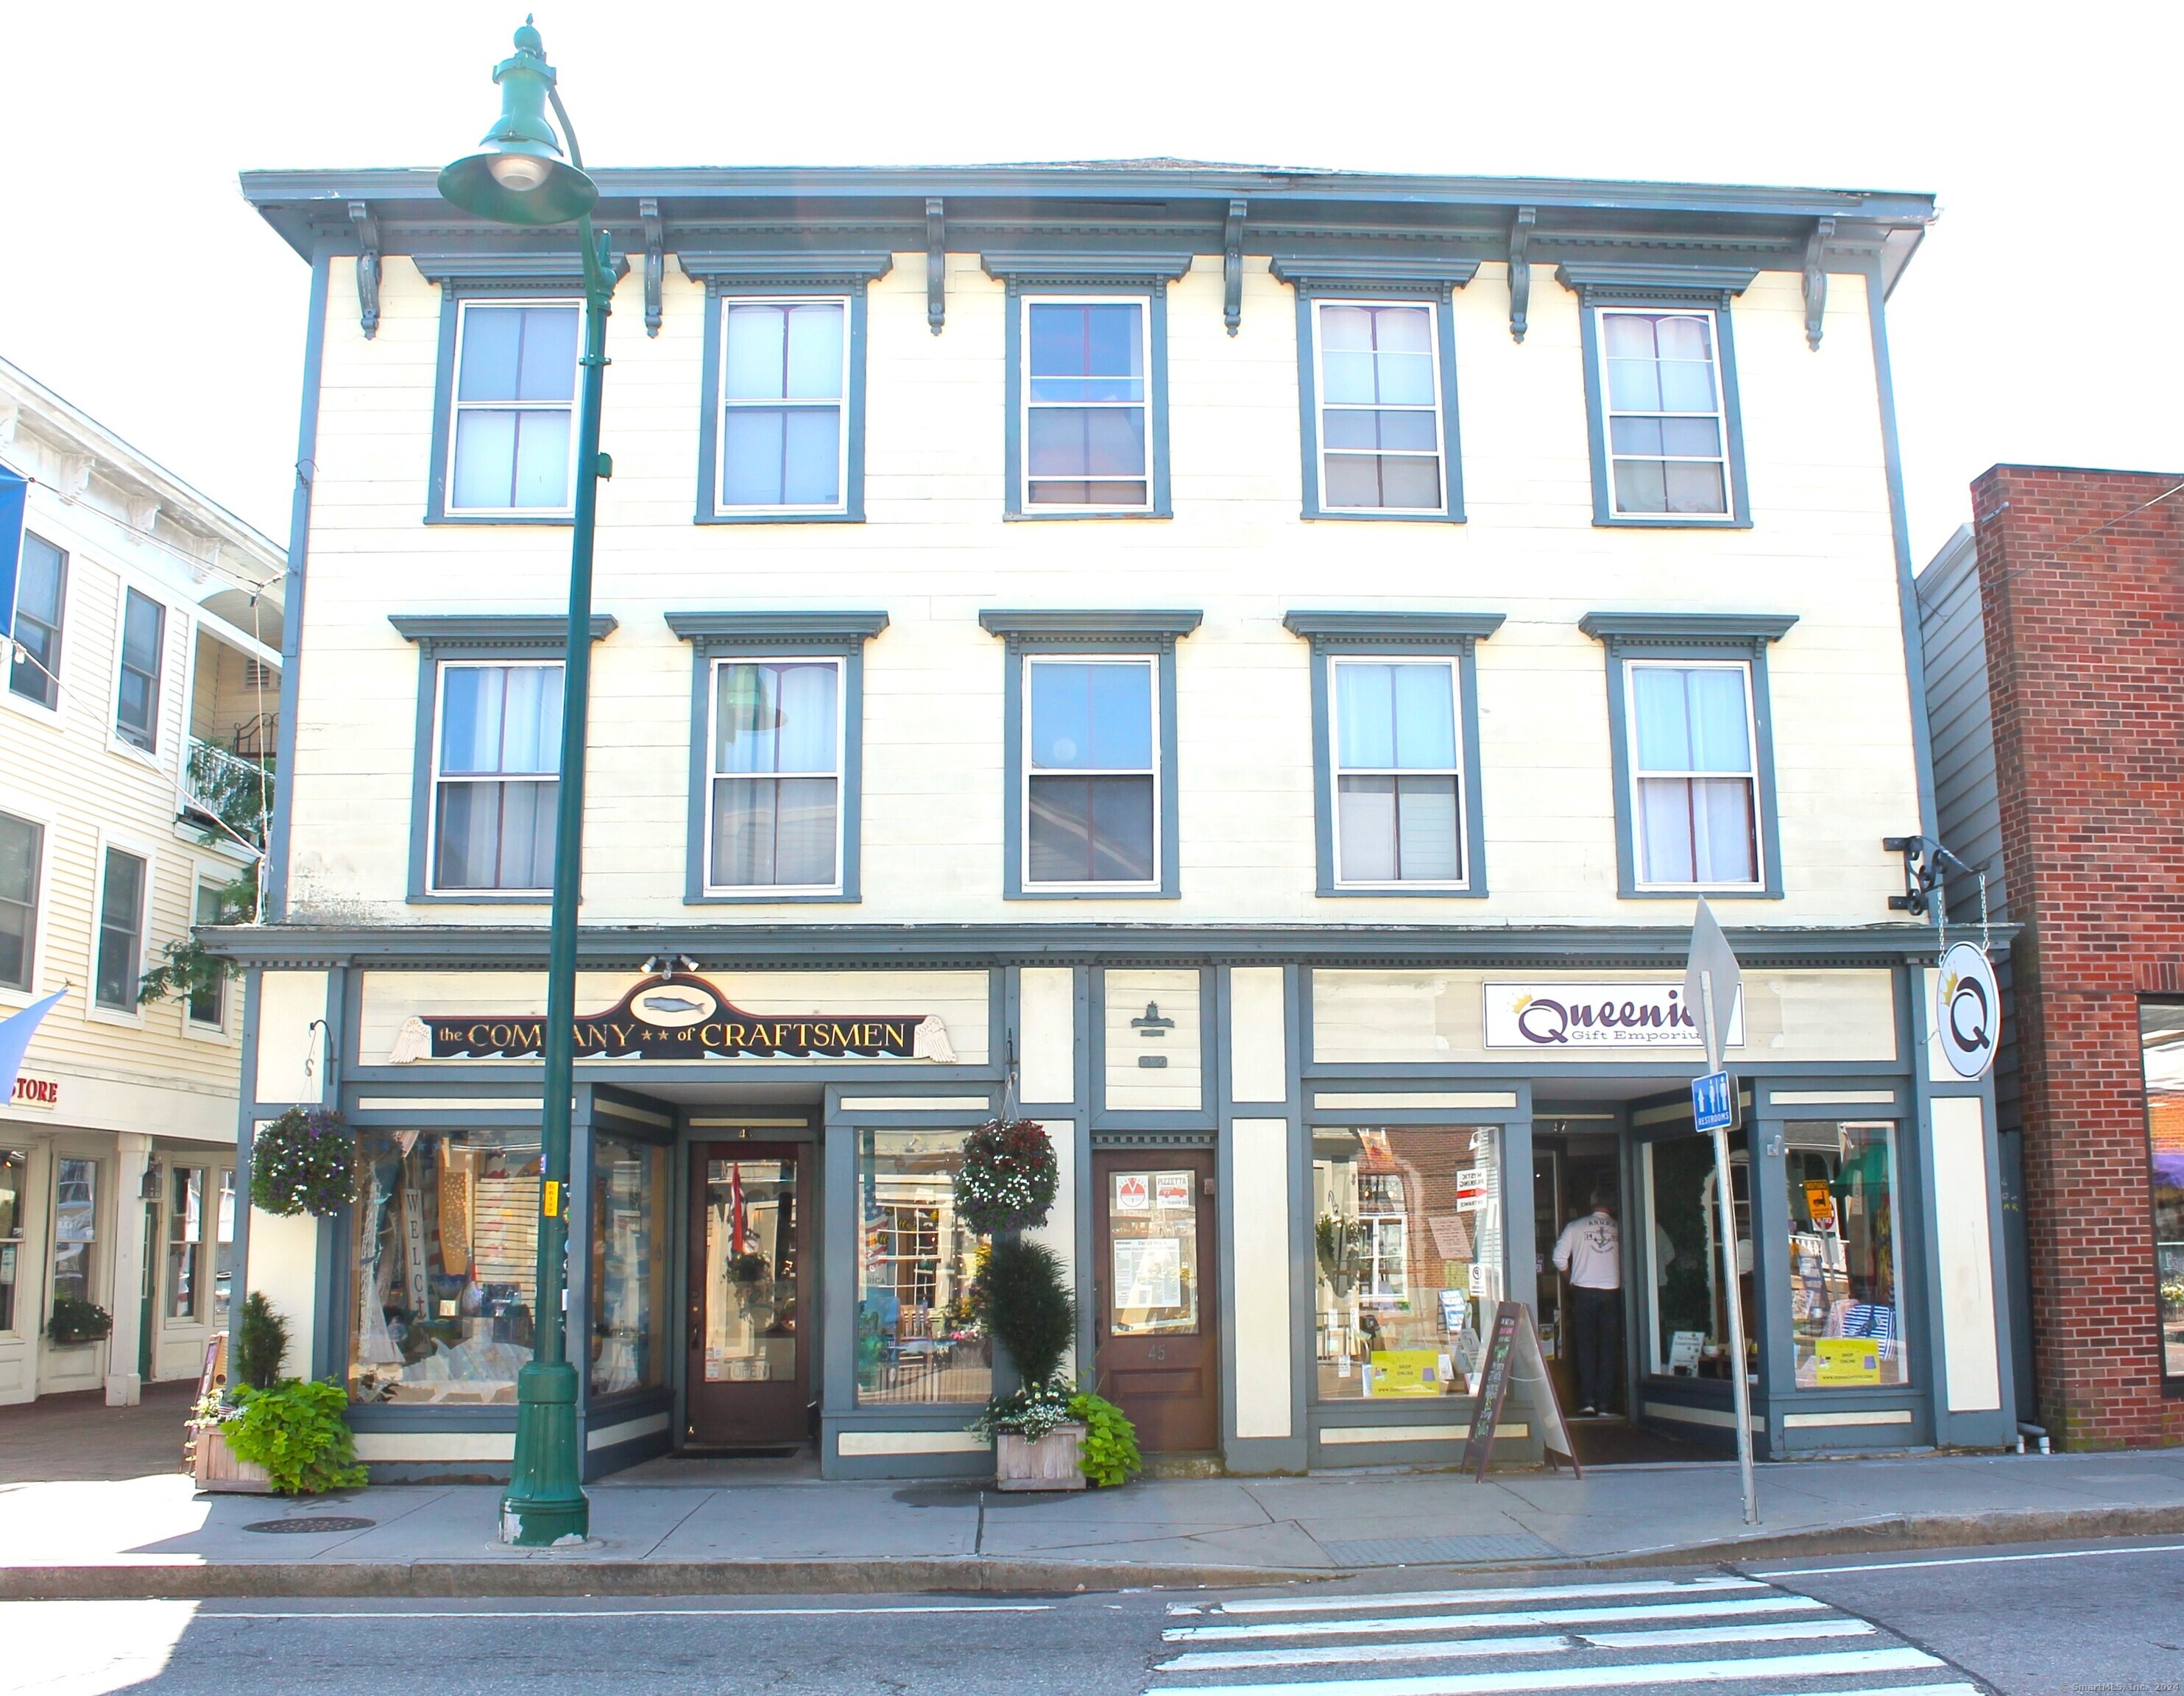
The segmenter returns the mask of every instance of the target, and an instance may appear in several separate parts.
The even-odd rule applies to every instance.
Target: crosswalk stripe
[[[1529,1668],[1485,1673],[1291,1682],[1277,1686],[1282,1696],[1522,1696],[1522,1693],[1651,1685],[1696,1684],[1903,1672],[1942,1666],[1939,1659],[1916,1649],[1900,1648],[1708,1660],[1654,1662],[1632,1665]],[[1154,1687],[1145,1696],[1262,1696],[1269,1686],[1258,1684]],[[1937,1696],[1934,1687],[1924,1687],[1918,1696]]]
[[[1572,1647],[1568,1637],[1555,1635],[1417,1643],[1315,1645],[1299,1648],[1191,1652],[1157,1663],[1156,1671],[1200,1671],[1262,1667],[1356,1664],[1461,1658],[1493,1654],[1548,1653]]]
[[[1658,1619],[1734,1617],[1758,1613],[1777,1613],[1825,1610],[1828,1604],[1803,1597],[1778,1593],[1747,1598],[1529,1610],[1390,1618],[1280,1621],[1260,1624],[1171,1626],[1162,1629],[1162,1640],[1173,1642],[1237,1641],[1253,1638],[1406,1633],[1483,1626],[1535,1626]]]
[[[1858,1619],[1831,1619],[1708,1627],[1575,1633],[1581,1642],[1600,1648],[1618,1649],[1727,1644],[1741,1643],[1864,1635],[1875,1632],[1875,1626]]]
[[[1399,1593],[1387,1594],[1240,1598],[1215,1604],[1171,1604],[1167,1611],[1175,1615],[1206,1614],[1243,1615],[1451,1606],[1471,1604],[1550,1600],[1575,1598],[1757,1591],[1769,1587],[1757,1580],[1741,1577],[1708,1577],[1692,1580],[1624,1582],[1602,1584],[1572,1584]]]

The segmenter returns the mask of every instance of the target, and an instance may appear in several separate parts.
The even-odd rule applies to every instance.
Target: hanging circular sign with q
[[[1962,1079],[1975,1080],[1985,1077],[1992,1066],[1999,1041],[2001,1014],[1998,985],[1992,965],[1985,953],[1974,943],[1960,942],[1951,946],[1943,956],[1937,973],[1934,1024],[1936,1039],[1952,1070]]]

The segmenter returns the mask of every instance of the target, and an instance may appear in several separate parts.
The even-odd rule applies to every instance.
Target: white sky
[[[964,0],[775,6],[546,1],[538,20],[593,165],[949,163],[1151,155],[1387,170],[1780,183],[1935,192],[1943,209],[1890,312],[1915,560],[1921,565],[1969,516],[1968,480],[1997,460],[2184,471],[2179,345],[2168,304],[2184,271],[2184,221],[2176,214],[2180,12],[2172,3],[1744,5],[1672,8],[1560,3],[1273,7],[1184,0],[1077,7]],[[12,8],[0,69],[8,194],[0,247],[0,352],[278,540],[286,541],[309,270],[240,199],[235,174],[251,167],[437,165],[470,149],[499,109],[489,75],[526,3],[79,3]]]

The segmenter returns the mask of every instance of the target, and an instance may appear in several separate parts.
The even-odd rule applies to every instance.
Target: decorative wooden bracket
[[[1828,278],[1824,265],[1824,249],[1835,233],[1836,220],[1824,216],[1817,220],[1807,246],[1803,275],[1803,287],[1806,314],[1806,330],[1809,348],[1817,351],[1822,339]]]
[[[1536,221],[1537,209],[1525,205],[1518,209],[1509,233],[1507,268],[1510,300],[1510,331],[1513,340],[1521,344],[1527,332],[1530,272],[1528,254],[1529,240]]]
[[[638,210],[644,233],[644,321],[648,337],[657,337],[661,326],[665,237],[663,223],[657,198],[640,198]]]
[[[359,243],[356,275],[360,327],[366,339],[375,338],[380,318],[381,254],[379,228],[365,201],[348,202],[348,212]]]
[[[1248,209],[1247,200],[1240,197],[1230,200],[1224,230],[1224,321],[1228,336],[1237,336],[1240,326],[1242,275],[1242,232]]]
[[[930,332],[936,336],[943,332],[945,315],[945,223],[944,198],[935,197],[926,199],[928,249],[928,318]]]

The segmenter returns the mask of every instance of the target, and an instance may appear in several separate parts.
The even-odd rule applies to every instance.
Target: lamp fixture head
[[[482,151],[457,160],[441,172],[437,183],[442,197],[462,209],[494,222],[527,227],[570,222],[589,212],[598,198],[598,188],[586,174],[568,161],[544,109],[557,75],[546,59],[540,36],[528,18],[515,33],[513,53],[494,68],[493,80],[502,91],[501,115],[481,139]]]

